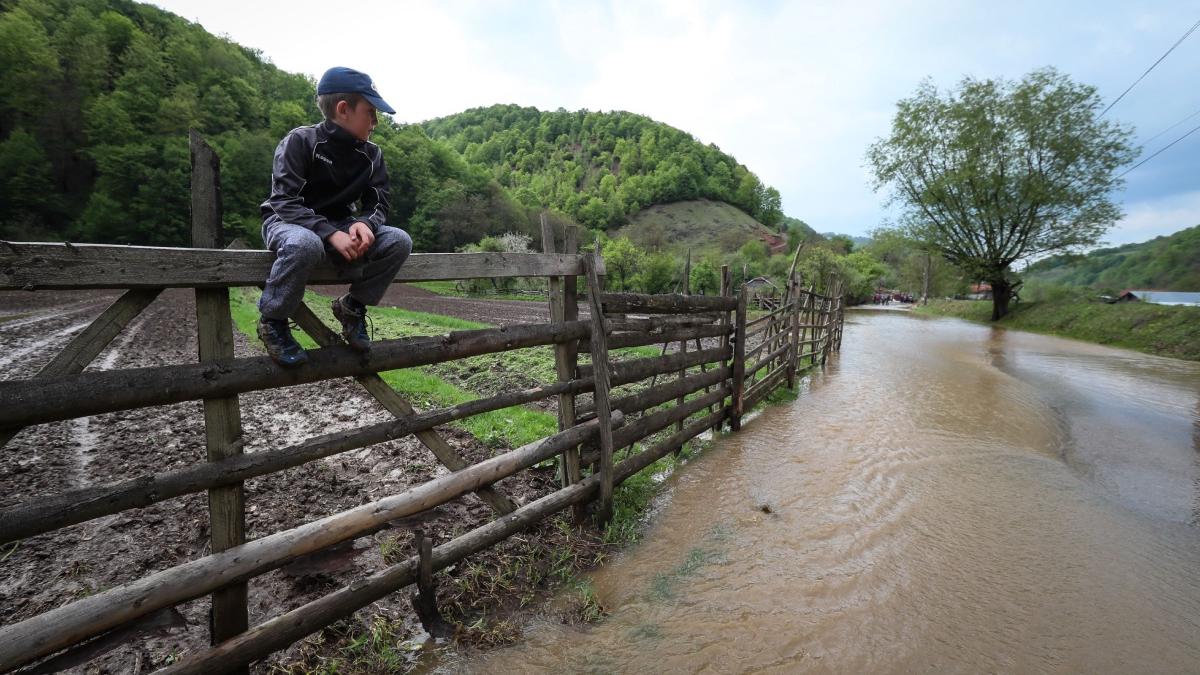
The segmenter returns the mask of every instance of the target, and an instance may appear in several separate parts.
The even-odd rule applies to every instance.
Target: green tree
[[[622,291],[630,290],[635,276],[640,272],[643,260],[645,256],[630,240],[624,237],[619,237],[605,241],[601,250],[609,280],[616,282],[614,290]]]
[[[1032,72],[1019,81],[964,79],[956,90],[942,95],[930,81],[923,82],[913,97],[899,101],[890,136],[873,142],[867,153],[878,190],[890,185],[894,201],[905,209],[905,226],[914,237],[935,247],[945,258],[993,287],[993,321],[1007,314],[1012,291],[1011,265],[1020,259],[1094,244],[1120,216],[1120,210],[1108,196],[1123,183],[1114,173],[1138,154],[1130,145],[1131,129],[1098,117],[1102,103],[1094,87],[1080,84],[1050,68]]]
[[[692,294],[714,295],[720,292],[720,263],[709,257],[705,257],[692,266],[690,277],[690,290]]]
[[[19,127],[7,139],[0,143],[0,204],[4,205],[0,213],[0,236],[7,238],[42,231],[45,225],[48,205],[54,203],[49,197],[53,190],[51,167],[36,139]]]
[[[635,284],[636,288],[642,292],[652,294],[669,293],[674,287],[679,276],[680,264],[673,256],[665,253],[654,253],[645,256],[640,272],[636,275]]]

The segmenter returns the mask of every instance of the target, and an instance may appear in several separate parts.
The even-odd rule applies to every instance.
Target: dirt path
[[[113,515],[0,548],[0,624],[6,625],[208,553],[207,496],[196,494]],[[205,461],[202,407],[198,401],[42,425],[21,431],[0,453],[0,509],[86,485],[100,485]],[[414,486],[446,472],[416,439],[406,438],[347,453],[246,483],[248,537],[256,538],[329,515]],[[308,438],[386,420],[389,415],[350,378],[240,396],[246,453],[290,445]],[[119,295],[113,292],[61,293],[0,293],[0,380],[31,378],[68,340]],[[410,533],[400,530],[387,530],[354,541],[350,552],[331,568],[300,563],[251,581],[250,620],[252,626],[384,567],[381,543],[397,537],[394,557],[411,553]],[[196,358],[194,294],[184,290],[167,290],[98,358],[91,368],[125,368],[194,362]],[[208,601],[204,598],[180,606],[179,619],[156,635],[121,646],[76,672],[144,672],[162,666],[172,655],[207,645]],[[490,520],[490,510],[472,496],[442,507],[426,528],[439,541]],[[396,594],[364,611],[393,617],[402,633],[421,634],[405,594]],[[550,488],[552,470],[503,481],[500,485],[518,500],[528,500]],[[440,431],[472,462],[492,453],[464,432],[449,428]],[[235,332],[235,354],[240,357],[261,354],[260,346]],[[275,663],[295,658],[297,647],[271,658]]]

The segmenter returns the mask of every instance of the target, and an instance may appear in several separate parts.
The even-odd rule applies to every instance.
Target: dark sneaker
[[[259,337],[265,345],[269,355],[277,364],[287,367],[292,367],[308,362],[308,355],[292,335],[287,320],[279,320],[261,319],[258,324],[257,331]]]
[[[332,301],[332,310],[335,318],[342,324],[342,336],[353,350],[364,353],[370,351],[370,340],[367,329],[366,312],[366,307],[347,295]]]

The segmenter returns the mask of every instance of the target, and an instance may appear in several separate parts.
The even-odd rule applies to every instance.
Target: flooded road
[[[798,401],[770,408],[674,474],[644,541],[596,573],[592,581],[609,617],[590,627],[569,627],[546,622],[530,626],[521,644],[458,666],[474,672],[1120,672],[1193,673],[1200,670],[1200,365],[950,320],[882,312],[849,314],[842,354],[806,382]]]

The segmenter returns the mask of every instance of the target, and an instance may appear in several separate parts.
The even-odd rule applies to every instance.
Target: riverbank
[[[995,324],[1003,327],[1053,335],[1135,350],[1144,353],[1200,362],[1200,307],[1156,305],[1147,303],[1125,303],[1109,304],[1098,302],[1048,300],[1035,302],[1022,302],[1015,306],[1011,313]],[[954,317],[990,324],[992,301],[946,300],[931,300],[928,305],[913,307],[917,314]]]

